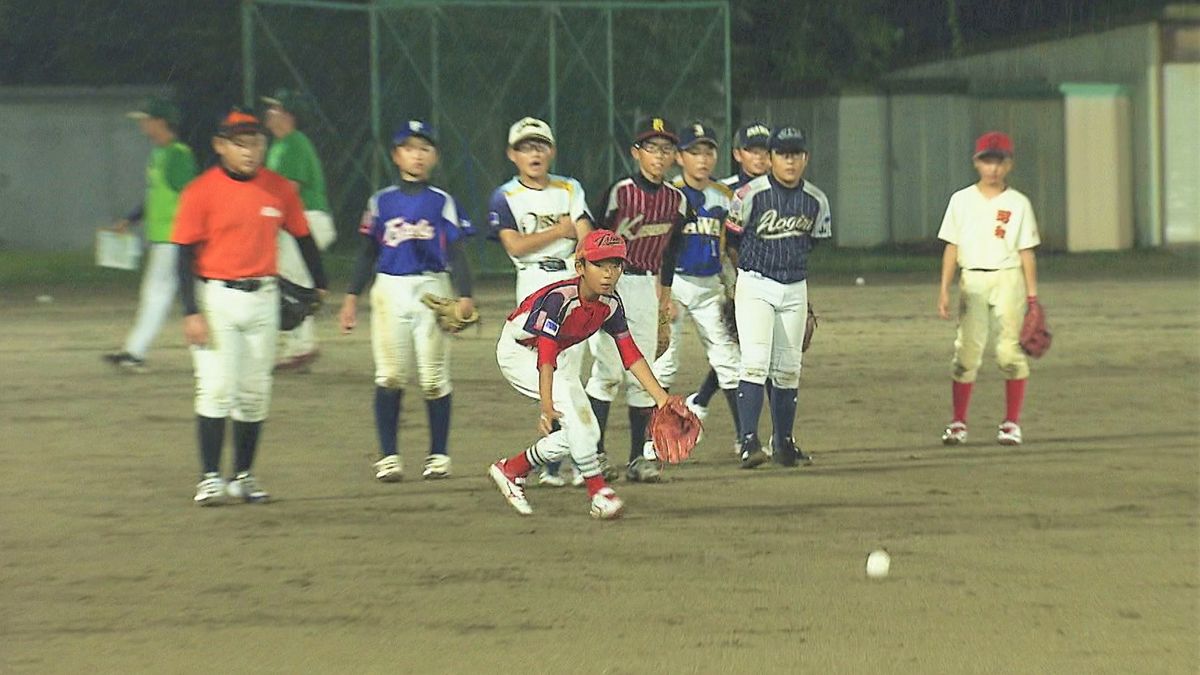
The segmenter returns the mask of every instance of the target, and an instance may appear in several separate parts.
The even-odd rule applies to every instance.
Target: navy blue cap
[[[680,149],[686,149],[700,142],[706,142],[717,148],[718,144],[715,132],[712,128],[697,121],[686,124],[681,130],[678,144]]]
[[[737,133],[736,140],[736,147],[740,148],[753,147],[760,147],[767,148],[771,137],[771,130],[767,125],[759,121],[752,121],[740,128]]]
[[[806,136],[803,130],[791,126],[778,129],[771,134],[769,146],[770,150],[783,153],[807,152],[807,141]]]
[[[392,146],[402,145],[409,137],[416,136],[424,138],[434,145],[438,144],[433,127],[424,121],[414,119],[408,121],[398,128],[397,128],[392,137]]]

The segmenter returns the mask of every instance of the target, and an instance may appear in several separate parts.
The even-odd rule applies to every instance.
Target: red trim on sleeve
[[[557,362],[557,357],[560,352],[560,347],[555,339],[540,334],[537,338],[537,365],[539,369],[544,365],[549,364],[556,368]]]
[[[644,358],[633,339],[630,333],[627,332],[622,335],[614,338],[618,350],[624,367],[627,371],[635,362]]]

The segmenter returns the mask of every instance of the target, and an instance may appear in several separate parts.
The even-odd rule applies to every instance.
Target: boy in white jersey
[[[1013,145],[1009,135],[994,130],[977,138],[973,164],[981,180],[953,194],[937,237],[946,242],[942,264],[938,311],[942,319],[950,319],[950,285],[957,269],[961,268],[958,326],[952,372],[953,418],[941,437],[945,445],[959,445],[967,440],[967,410],[989,332],[989,324],[994,321],[999,330],[996,340],[996,362],[1006,379],[1006,415],[998,430],[997,441],[1004,445],[1018,445],[1023,441],[1019,421],[1029,370],[1028,361],[1018,342],[1026,306],[1037,302],[1037,275],[1034,248],[1040,244],[1036,220],[1028,197],[1008,186],[1006,179],[1013,167]]]
[[[507,155],[517,169],[517,175],[496,189],[490,198],[488,218],[493,238],[500,241],[517,269],[516,298],[518,302],[550,283],[575,277],[574,252],[578,241],[582,241],[591,229],[591,216],[586,206],[583,188],[576,179],[550,174],[549,169],[556,154],[552,130],[545,121],[526,116],[512,125],[509,131]],[[565,480],[559,475],[560,463],[555,461],[545,466],[539,477],[539,483],[557,487],[565,485]],[[571,361],[577,368],[581,361]]]

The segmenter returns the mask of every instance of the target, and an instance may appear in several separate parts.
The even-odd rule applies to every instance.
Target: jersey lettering
[[[384,230],[383,245],[395,247],[406,241],[413,240],[431,240],[435,238],[435,229],[426,219],[422,219],[415,223],[409,223],[402,217],[387,220],[384,224]]]
[[[776,209],[768,209],[760,218],[756,230],[757,236],[762,239],[778,239],[812,232],[814,222],[812,218],[804,214],[781,217]]]

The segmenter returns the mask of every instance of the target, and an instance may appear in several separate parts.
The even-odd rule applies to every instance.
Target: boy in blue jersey
[[[382,457],[374,465],[376,479],[390,483],[402,479],[403,469],[397,446],[398,423],[403,391],[415,363],[419,385],[425,398],[430,429],[430,451],[425,461],[423,479],[447,478],[451,465],[447,450],[451,405],[449,338],[437,327],[436,314],[420,300],[425,294],[457,298],[463,317],[473,312],[471,278],[463,241],[474,232],[470,223],[460,216],[454,197],[428,183],[429,174],[439,159],[433,129],[421,120],[411,120],[394,133],[391,155],[400,172],[399,182],[372,195],[359,232],[365,237],[339,317],[344,334],[356,327],[357,298],[375,271],[375,280],[371,295],[371,333],[375,367],[374,413]]]
[[[679,343],[684,312],[691,316],[711,366],[715,384],[702,401],[697,401],[700,392],[687,397],[688,407],[701,419],[706,418],[708,402],[718,385],[725,394],[737,429],[737,392],[740,355],[736,339],[730,334],[722,320],[722,307],[727,296],[732,298],[733,286],[724,287],[721,276],[725,241],[723,230],[733,192],[729,188],[711,179],[711,173],[717,158],[717,142],[714,130],[697,121],[685,125],[681,131],[677,161],[683,171],[673,184],[684,193],[694,218],[684,224],[671,292],[676,309],[667,350],[654,362],[654,371],[661,384],[668,389],[673,385],[679,364]]]
[[[754,179],[736,191],[726,226],[738,240],[738,274],[735,296],[736,320],[742,355],[738,396],[742,468],[754,468],[773,456],[776,462],[787,467],[811,461],[794,442],[793,431],[807,311],[807,258],[818,239],[832,237],[829,201],[821,190],[802,179],[809,157],[805,133],[793,127],[783,127],[772,133],[770,143],[771,173]],[[773,385],[771,400],[774,439],[772,453],[766,453],[758,439],[757,430],[764,399],[764,385],[769,378]]]
[[[576,179],[552,174],[549,169],[556,153],[554,135],[547,122],[527,116],[512,125],[509,130],[507,155],[518,174],[493,191],[489,204],[488,219],[492,237],[500,242],[516,268],[516,298],[519,302],[547,284],[575,277],[574,254],[578,243],[590,232],[592,219],[587,207],[583,188]],[[567,483],[560,473],[560,461],[544,465],[539,477],[539,484],[557,487]],[[565,359],[561,369],[579,374],[582,362],[579,358]],[[576,472],[577,485],[583,485],[583,475]],[[583,351],[581,346],[572,353]]]

